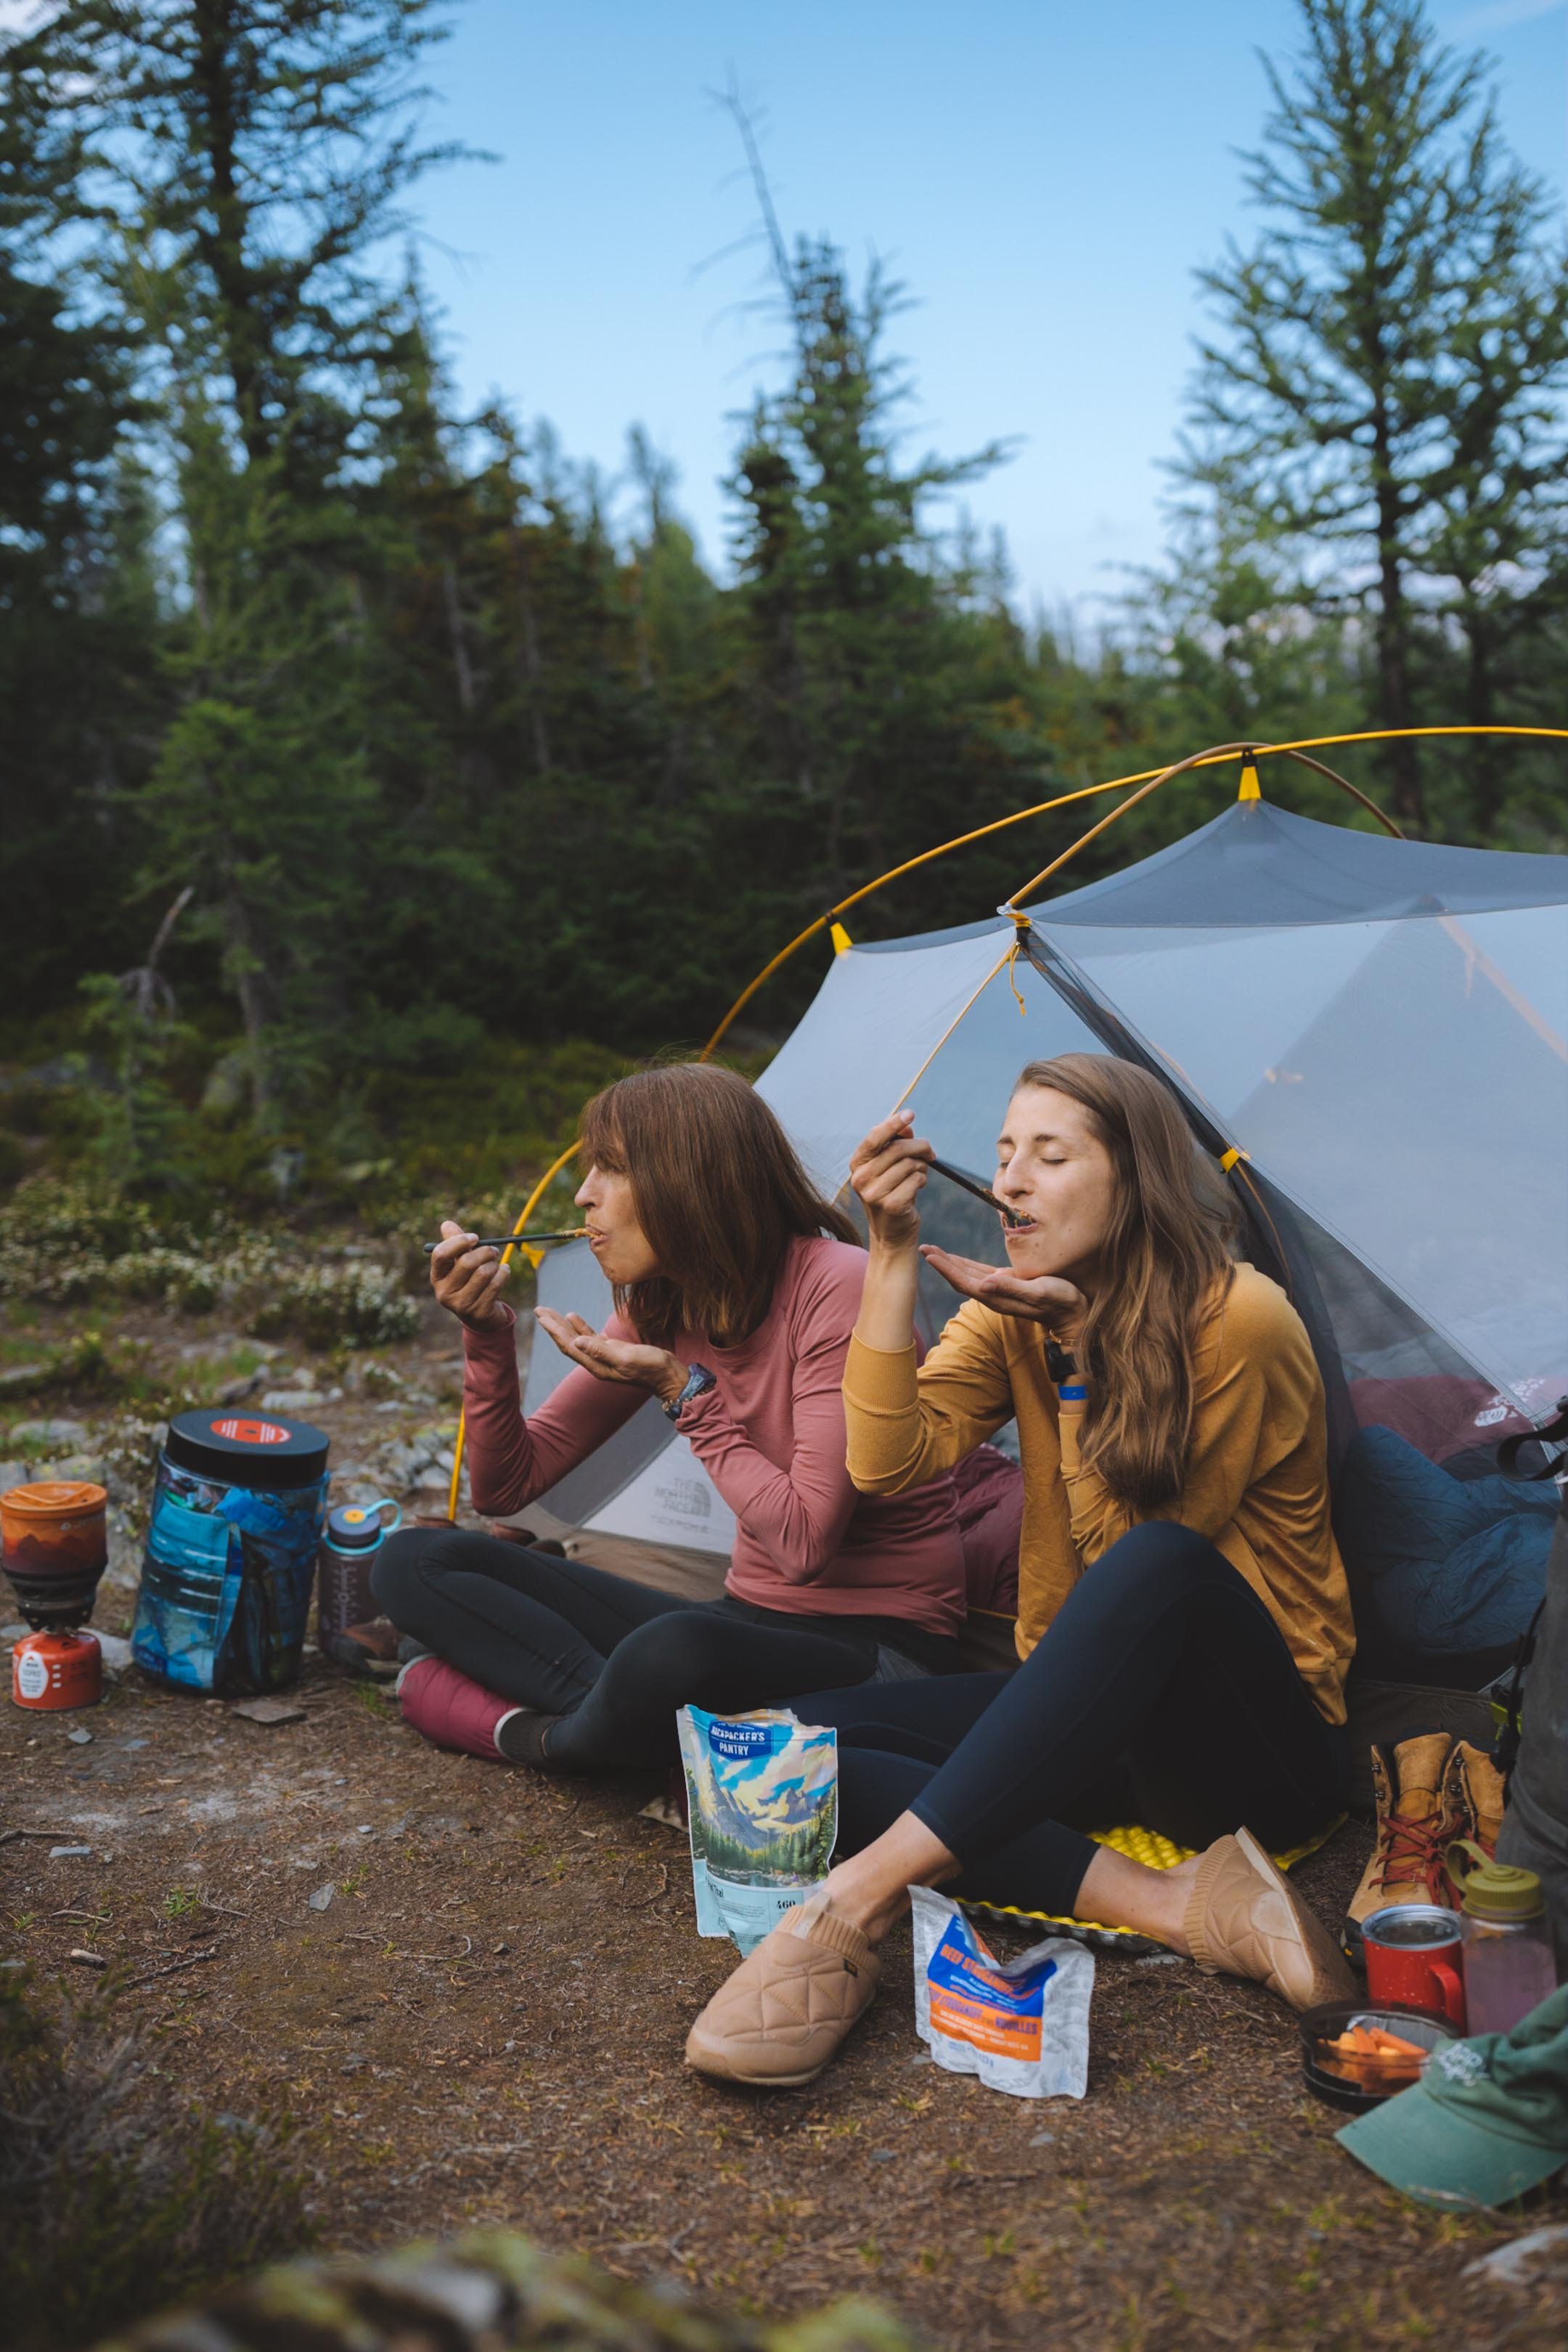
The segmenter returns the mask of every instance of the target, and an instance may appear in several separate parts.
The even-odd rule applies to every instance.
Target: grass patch
[[[288,2120],[206,2116],[180,2095],[154,2063],[142,2032],[117,2021],[111,1991],[76,2006],[48,2011],[20,1971],[0,1974],[0,2308],[8,2313],[9,2352],[74,2352],[109,2329],[120,2330],[170,2302],[206,2289],[310,2242],[301,2181],[291,2160]]]

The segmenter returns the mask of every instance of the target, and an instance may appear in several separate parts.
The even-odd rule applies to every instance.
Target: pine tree
[[[366,431],[365,408],[399,316],[392,294],[369,271],[369,251],[402,223],[402,195],[421,169],[454,151],[420,147],[415,68],[440,29],[431,0],[66,0],[7,52],[9,78],[52,122],[57,152],[76,159],[61,215],[90,237],[99,278],[143,324],[143,376],[157,404],[157,460],[177,496],[187,609],[170,654],[179,703],[140,807],[150,844],[141,874],[148,887],[192,884],[244,1021],[256,1114],[269,1123],[340,1055],[353,1006],[356,929],[362,917],[375,795],[363,757],[365,659],[355,574],[363,554],[353,466]]]
[[[1561,256],[1545,252],[1546,196],[1502,145],[1480,58],[1459,58],[1436,44],[1419,0],[1301,0],[1305,51],[1290,76],[1266,60],[1274,105],[1262,148],[1247,158],[1250,194],[1271,217],[1254,245],[1199,274],[1226,334],[1204,345],[1184,470],[1231,528],[1295,557],[1299,596],[1322,609],[1370,606],[1375,651],[1375,721],[1394,729],[1416,722],[1416,641],[1424,616],[1452,598],[1480,656],[1470,690],[1490,709],[1484,656],[1512,566],[1532,559],[1542,485],[1560,461],[1552,401],[1568,377],[1568,284]],[[1399,814],[1418,824],[1426,814],[1416,748],[1405,742],[1388,755]]]
[[[145,481],[123,437],[136,415],[136,327],[74,279],[55,232],[76,187],[80,154],[58,135],[39,90],[10,80],[0,47],[0,903],[5,904],[6,999],[13,1013],[35,1014],[70,991],[85,960],[131,943],[119,904],[130,830],[120,794],[139,771],[138,738],[153,717],[145,689],[160,614],[149,550],[155,520]]]

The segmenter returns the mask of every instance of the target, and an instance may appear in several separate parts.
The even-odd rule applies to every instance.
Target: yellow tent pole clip
[[[844,953],[852,948],[853,943],[844,926],[834,919],[830,926],[830,937],[835,956]]]
[[[1249,747],[1242,753],[1242,769],[1237,798],[1240,802],[1256,802],[1261,799],[1261,794],[1255,753]]]
[[[1219,1164],[1222,1171],[1228,1174],[1233,1171],[1239,1162],[1249,1160],[1249,1154],[1239,1148],[1233,1147],[1228,1149],[1220,1156]]]

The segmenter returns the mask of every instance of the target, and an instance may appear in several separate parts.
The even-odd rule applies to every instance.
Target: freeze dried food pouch
[[[916,2026],[936,2063],[951,2071],[974,2074],[987,2085],[1019,2097],[1084,2096],[1087,2080],[1089,2013],[1096,1965],[1091,1950],[1065,1937],[1047,1937],[1008,1964],[999,1963],[951,1900],[928,1888],[912,1886],[911,1895]]]
[[[677,1711],[677,1723],[686,1788],[698,1934],[706,1937],[731,1936],[744,1957],[787,1912],[803,1903],[828,1873],[837,1832],[836,1731],[801,1725],[788,1710],[768,1709],[724,1718],[690,1705]]]

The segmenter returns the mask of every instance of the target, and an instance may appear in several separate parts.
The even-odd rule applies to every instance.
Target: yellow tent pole
[[[810,940],[862,900],[894,880],[960,847],[1051,810],[1141,781],[1136,775],[1083,788],[1011,814],[936,846],[906,861],[848,895],[820,917],[774,956],[731,1005],[697,1057],[702,1062],[710,1058],[735,1019],[762,985]]]
[[[939,845],[903,863],[845,897],[775,954],[731,1005],[697,1057],[708,1061],[739,1013],[772,975],[803,946],[855,905],[894,881],[951,852],[1038,815],[1107,793],[1138,787],[1049,866],[1004,902],[1018,920],[1018,901],[1043,883],[1126,811],[1174,776],[1210,765],[1277,755],[1294,756],[1340,745],[1439,737],[1485,736],[1532,740],[1568,740],[1568,729],[1495,725],[1452,725],[1346,732],[1277,743],[1242,742],[1213,747],[1159,770],[1147,770],[1082,788],[1014,813]],[[545,1171],[518,1216],[513,1232],[519,1236],[548,1186],[579,1149],[575,1140]],[[1396,837],[1403,837],[1399,827],[1362,792],[1321,762],[1302,758],[1301,763],[1318,771],[1349,793]],[[449,1519],[455,1521],[465,1434],[465,1415],[460,1417],[449,1497]],[[524,1251],[537,1265],[537,1253]],[[511,1243],[502,1255],[510,1258]]]
[[[1099,821],[1039,874],[1012,895],[1004,904],[1017,915],[1020,902],[1114,822],[1176,775],[1202,765],[1260,756],[1265,747],[1239,742],[1206,749],[1156,772]]]
[[[1186,770],[1215,763],[1279,755],[1300,758],[1307,751],[1343,744],[1437,737],[1493,735],[1527,739],[1568,740],[1568,729],[1525,727],[1456,726],[1363,731],[1279,743],[1252,741],[1213,747],[1155,774],[1038,875],[1016,891],[1005,904],[1016,913],[1019,900],[1032,893],[1120,816],[1166,781]],[[1364,804],[1396,837],[1404,838],[1399,827],[1364,793],[1322,763],[1303,759],[1301,763],[1317,769]],[[1141,782],[1139,778],[1126,778],[1124,783]]]
[[[521,1234],[539,1201],[554,1178],[568,1163],[579,1150],[575,1140],[555,1159],[538,1181],[517,1217],[514,1226],[514,1236]],[[465,1440],[465,1412],[461,1410],[449,1495],[448,1519],[455,1525]],[[537,1268],[541,1254],[525,1245],[524,1254]],[[514,1244],[509,1242],[502,1253],[502,1264],[509,1262]]]
[[[768,962],[729,1008],[703,1049],[698,1060],[708,1060],[738,1014],[771,976],[804,945],[842,913],[897,878],[975,841],[1082,799],[1163,780],[1186,769],[1233,761],[1249,751],[1255,757],[1300,753],[1344,744],[1434,737],[1485,735],[1540,740],[1568,740],[1568,729],[1501,726],[1436,726],[1413,729],[1366,730],[1274,743],[1250,742],[1204,752],[1173,768],[1141,771],[1032,805],[941,844],[900,865],[854,891],[818,918]],[[1397,835],[1399,829],[1368,798],[1331,770],[1322,769]],[[1012,907],[1035,884],[1029,884],[1007,903]],[[1070,857],[1093,835],[1088,835],[1067,854]]]

